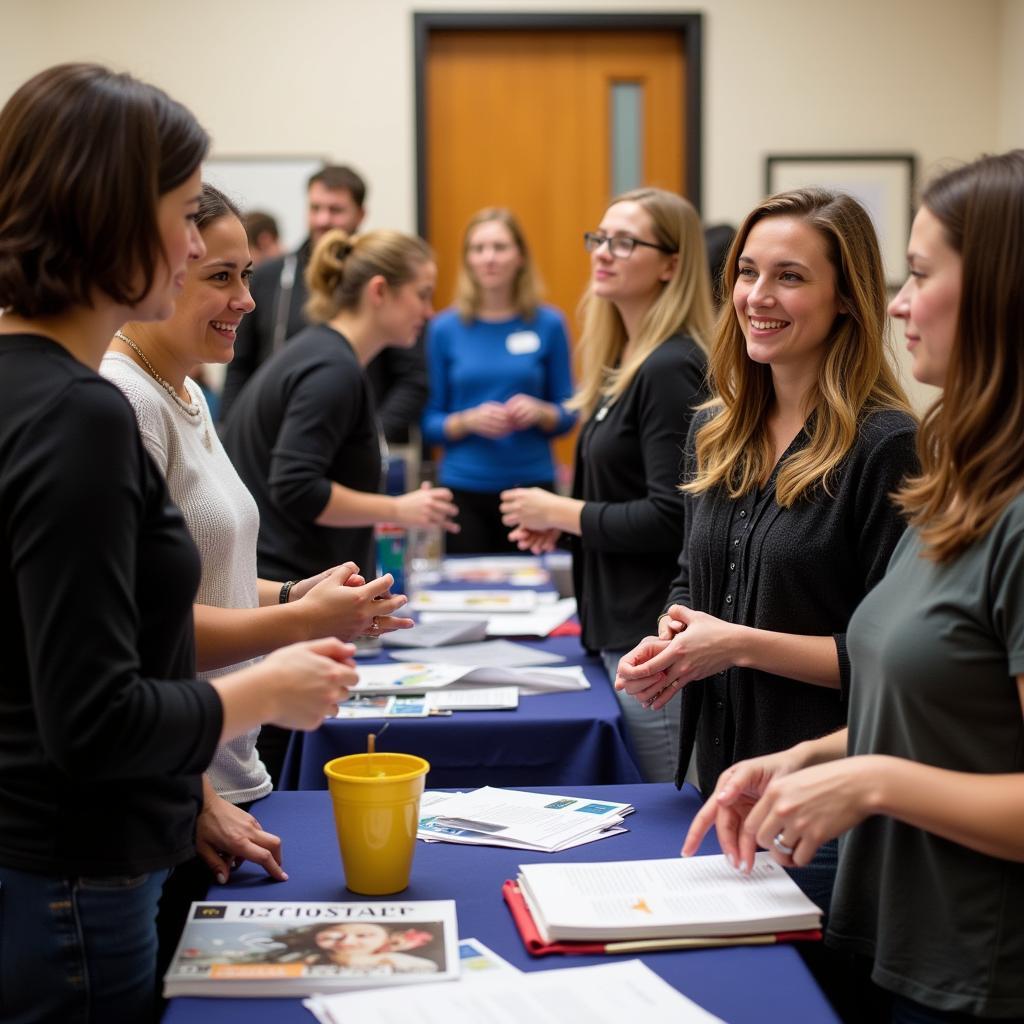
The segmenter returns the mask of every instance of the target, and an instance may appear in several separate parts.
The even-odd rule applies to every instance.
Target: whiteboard
[[[282,244],[286,250],[295,249],[307,236],[306,202],[307,180],[327,161],[320,156],[271,157],[242,156],[209,158],[203,165],[203,178],[227,194],[243,210],[260,209],[273,215],[278,221]]]

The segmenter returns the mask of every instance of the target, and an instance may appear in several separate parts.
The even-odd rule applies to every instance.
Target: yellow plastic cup
[[[416,839],[420,799],[430,765],[421,757],[397,753],[360,753],[332,759],[324,767],[333,807],[340,852],[347,886],[353,893],[372,896],[398,893],[408,887]]]

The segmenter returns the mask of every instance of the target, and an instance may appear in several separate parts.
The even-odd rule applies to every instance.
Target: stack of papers
[[[531,590],[507,590],[423,590],[414,595],[408,607],[413,611],[433,611],[458,614],[469,612],[485,614],[531,612],[539,605],[555,603],[557,596],[554,592],[537,593]]]
[[[442,690],[419,696],[358,695],[340,705],[335,717],[341,719],[370,719],[424,717],[434,714],[449,714],[454,711],[483,711],[512,710],[518,707],[519,693],[517,687],[494,687],[456,690]]]
[[[421,801],[421,815],[417,835],[419,839],[473,845],[499,846],[540,852],[553,853],[627,831],[622,825],[625,816],[633,812],[632,805],[605,801],[484,787],[471,792],[454,794],[433,792],[425,793]]]
[[[459,611],[461,612],[424,611],[420,613],[420,622],[433,623],[447,618],[456,617],[464,620],[472,618],[486,621],[487,636],[516,636],[545,637],[577,613],[575,598],[565,598],[549,602],[538,603],[532,611],[491,613]]]
[[[418,623],[410,629],[396,630],[381,637],[384,648],[404,648],[431,649],[453,644],[467,644],[486,639],[486,621],[475,619],[453,618],[439,620],[432,623]]]
[[[465,558],[448,558],[443,563],[443,577],[447,580],[457,582],[496,584],[530,587],[539,587],[548,584],[550,577],[540,558],[528,555],[514,556],[503,555]]]
[[[542,651],[506,640],[496,639],[488,641],[458,644],[445,647],[442,651],[428,648],[393,651],[389,654],[394,661],[441,662],[447,664],[467,665],[481,668],[494,666],[512,668],[557,664],[565,661],[565,657],[551,652]]]
[[[418,662],[398,663],[362,666],[359,670],[359,682],[352,690],[353,694],[403,694],[424,693],[450,686],[516,686],[522,695],[585,690],[590,686],[581,667],[511,668]]]

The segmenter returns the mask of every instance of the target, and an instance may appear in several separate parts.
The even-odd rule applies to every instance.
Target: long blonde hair
[[[941,397],[926,414],[917,438],[923,474],[908,481],[896,499],[920,533],[926,556],[937,562],[948,561],[988,533],[1009,502],[1024,490],[1024,245],[1024,149],[988,157],[940,176],[926,189],[921,202],[942,224],[946,241],[962,258],[962,281],[956,333]]]
[[[509,209],[498,207],[488,207],[479,211],[471,217],[463,236],[461,261],[455,289],[454,304],[462,320],[467,323],[478,318],[482,298],[479,285],[468,266],[467,257],[470,237],[474,228],[485,223],[496,222],[501,224],[509,231],[522,259],[512,287],[512,303],[518,315],[525,320],[531,320],[536,312],[542,290],[540,282],[525,236],[517,219]]]
[[[769,477],[776,457],[766,422],[774,393],[770,366],[754,362],[747,355],[745,338],[731,298],[738,274],[738,261],[753,226],[768,217],[783,216],[801,219],[821,233],[835,276],[836,295],[845,311],[834,321],[817,383],[809,399],[815,414],[808,419],[809,445],[785,459],[776,481],[776,501],[787,508],[820,483],[827,491],[832,476],[855,443],[862,412],[875,409],[897,409],[910,413],[910,405],[894,371],[887,327],[884,271],[877,238],[868,214],[852,196],[818,189],[801,189],[767,198],[747,216],[732,245],[723,272],[723,291],[727,297],[717,324],[711,352],[709,375],[713,396],[703,407],[716,412],[699,430],[696,439],[697,477],[683,488],[695,494],[720,486],[733,498],[750,492]]]
[[[618,400],[653,350],[674,334],[685,332],[706,351],[713,319],[709,275],[702,227],[696,211],[688,201],[675,193],[653,188],[643,188],[624,193],[612,200],[611,206],[624,202],[635,202],[648,213],[657,243],[678,255],[674,272],[641,320],[636,337],[632,341],[630,358],[621,366],[616,366],[629,340],[621,317],[614,303],[594,295],[589,286],[580,303],[582,332],[578,347],[581,359],[581,383],[577,392],[567,405],[589,417],[600,403]]]
[[[304,311],[311,322],[318,323],[332,319],[339,311],[357,309],[366,285],[374,276],[382,276],[390,288],[397,288],[413,279],[418,268],[433,259],[432,249],[422,239],[392,230],[376,230],[350,237],[344,230],[336,229],[326,232],[316,245],[305,273],[309,297]]]

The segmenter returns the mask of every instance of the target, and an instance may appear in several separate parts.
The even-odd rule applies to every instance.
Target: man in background
[[[307,238],[295,252],[263,262],[254,273],[251,290],[257,308],[241,322],[236,338],[234,358],[227,368],[221,402],[221,417],[226,418],[237,395],[262,362],[308,324],[303,311],[308,296],[304,276],[313,247],[329,229],[340,229],[355,235],[365,215],[366,184],[361,177],[348,166],[325,165],[308,180]],[[386,348],[366,368],[374,392],[380,424],[389,443],[408,444],[410,426],[418,423],[427,397],[427,377],[421,341],[413,349]]]
[[[283,249],[280,242],[278,224],[272,214],[259,210],[251,210],[243,215],[242,220],[246,233],[254,269],[269,260],[283,255]]]

